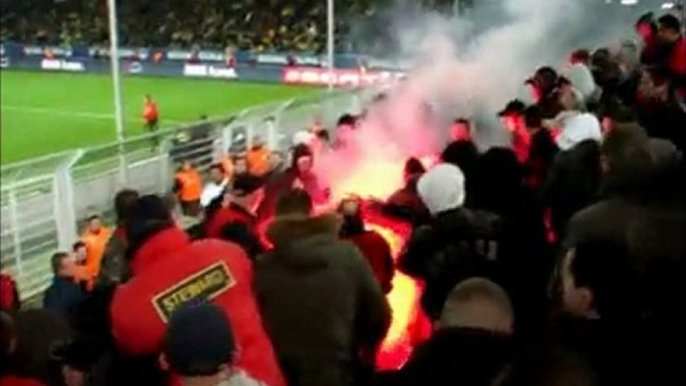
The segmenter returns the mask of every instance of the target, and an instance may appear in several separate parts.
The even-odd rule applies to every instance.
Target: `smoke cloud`
[[[608,5],[602,0],[475,0],[476,6],[464,15],[454,16],[425,11],[407,2],[401,2],[383,14],[383,21],[389,27],[384,31],[376,30],[384,42],[382,55],[376,63],[392,64],[406,67],[408,77],[390,91],[386,100],[369,108],[368,115],[359,129],[346,139],[348,146],[323,156],[320,161],[320,177],[329,182],[336,198],[351,192],[365,196],[386,197],[401,185],[403,163],[410,156],[425,158],[437,153],[444,147],[450,122],[458,117],[468,117],[476,123],[476,141],[481,149],[509,144],[508,134],[501,127],[496,114],[511,98],[530,99],[522,82],[543,64],[560,69],[570,51],[579,48],[593,49],[611,44],[630,35],[638,9]],[[374,41],[374,36],[365,36],[365,40]]]

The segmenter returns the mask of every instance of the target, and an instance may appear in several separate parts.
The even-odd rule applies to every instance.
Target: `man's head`
[[[626,248],[619,244],[608,241],[592,241],[579,244],[567,253],[563,260],[561,276],[563,291],[563,308],[568,314],[578,317],[593,319],[598,318],[615,318],[625,316],[632,309],[627,305],[637,301],[635,276],[631,267],[631,258]]]
[[[229,194],[230,198],[230,201],[242,207],[251,213],[255,213],[264,198],[264,188],[261,179],[260,179],[249,174],[242,174],[236,176]]]
[[[218,164],[213,164],[210,168],[210,178],[213,182],[217,184],[221,184],[224,180],[225,179],[225,175],[223,167],[220,163],[216,163]]]
[[[658,19],[658,35],[662,41],[672,43],[678,40],[681,36],[681,23],[677,17],[670,14],[666,14]]]
[[[654,15],[651,11],[641,16],[636,23],[635,26],[636,33],[645,41],[646,41],[654,37],[656,32],[656,27],[654,21]]]
[[[466,328],[479,329],[508,334],[513,333],[514,315],[511,303],[507,294],[501,287],[489,280],[482,278],[472,278],[463,281],[456,285],[449,294],[444,306],[439,322],[439,328]]]
[[[465,190],[465,178],[463,173],[457,166],[450,164],[440,164],[432,169],[421,177],[417,184],[417,190],[420,197],[423,202],[432,215],[436,215],[440,213],[459,208],[463,205],[466,197]]]
[[[524,83],[532,87],[534,98],[537,103],[552,90],[554,89],[559,76],[556,70],[551,67],[542,67],[537,70],[533,77],[530,78]]]
[[[248,172],[248,166],[247,159],[243,156],[236,156],[234,159],[234,173],[237,175],[243,174]]]
[[[226,313],[219,307],[210,303],[185,304],[173,313],[166,330],[162,358],[172,372],[184,378],[211,377],[227,376],[228,368],[234,360],[236,349],[236,345],[234,335]]]
[[[293,149],[292,154],[292,168],[300,174],[307,174],[312,170],[314,163],[313,153],[312,150],[309,146],[304,144],[300,144]]]
[[[351,237],[362,233],[365,231],[365,227],[362,209],[362,201],[360,197],[354,196],[350,196],[340,202],[338,209],[338,213],[343,216],[343,223],[341,227],[340,233],[342,237]]]
[[[470,141],[472,138],[472,126],[470,121],[464,118],[459,118],[454,121],[451,127],[451,137],[452,141]]]
[[[503,126],[512,132],[519,131],[525,129],[524,114],[526,106],[522,101],[518,100],[513,100],[508,103],[504,110],[499,113]]]
[[[299,189],[292,189],[282,194],[277,201],[275,213],[277,217],[309,217],[313,211],[313,202],[311,197],[305,190]]]
[[[255,149],[259,149],[265,146],[265,141],[263,137],[259,135],[255,135],[252,140],[252,147]]]
[[[102,221],[99,215],[91,215],[87,220],[87,228],[88,232],[94,234],[98,234],[102,229]]]
[[[73,244],[72,249],[72,253],[73,253],[77,263],[80,263],[85,261],[87,253],[87,249],[86,244],[82,241],[78,241]]]
[[[191,161],[189,160],[185,160],[183,161],[182,162],[180,168],[183,171],[189,171],[193,169],[193,165]]]
[[[58,252],[52,255],[51,262],[52,270],[54,275],[58,277],[69,278],[74,276],[75,261],[74,257],[70,254],[65,252]]]
[[[582,64],[587,66],[590,65],[590,61],[591,55],[589,50],[583,49],[579,49],[571,53],[570,58],[570,63],[573,64]]]
[[[407,160],[404,167],[404,179],[406,183],[411,180],[415,179],[424,174],[426,170],[424,166],[418,158],[412,157]]]
[[[139,193],[137,191],[129,189],[125,189],[118,192],[115,196],[114,201],[114,205],[117,219],[120,224],[125,222],[129,218],[131,209],[139,197]]]

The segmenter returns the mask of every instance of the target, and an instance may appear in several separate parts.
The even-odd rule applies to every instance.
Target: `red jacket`
[[[212,215],[211,219],[207,223],[205,231],[208,238],[220,238],[223,226],[235,221],[240,221],[246,223],[253,231],[257,225],[257,218],[253,216],[241,207],[233,204],[228,207],[219,209],[217,212]]]
[[[252,289],[252,265],[243,251],[237,245],[217,240],[205,240],[192,243],[184,232],[174,227],[162,231],[152,237],[135,253],[132,264],[132,279],[116,290],[110,309],[114,339],[124,353],[135,356],[156,354],[161,351],[167,321],[172,311],[180,305],[191,300],[210,299],[225,310],[234,329],[239,355],[236,365],[254,378],[271,386],[283,386],[285,382],[278,365],[273,347],[263,327],[262,321]]]
[[[350,241],[355,244],[362,253],[370,265],[376,278],[385,294],[388,294],[392,289],[392,281],[394,274],[394,267],[391,249],[387,241],[379,234],[373,231],[365,231],[365,232],[354,236],[348,239]]]
[[[683,77],[686,76],[686,38],[680,37],[675,43],[671,53],[670,59],[669,66],[673,74]]]
[[[0,378],[0,386],[45,386],[45,383],[34,379],[12,376],[4,376]]]
[[[16,283],[12,277],[8,274],[2,273],[4,274],[0,274],[0,310],[15,310],[20,308],[18,292]]]

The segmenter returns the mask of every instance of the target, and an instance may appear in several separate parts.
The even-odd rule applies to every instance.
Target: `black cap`
[[[191,303],[182,306],[173,313],[166,331],[165,338],[164,352],[172,371],[182,376],[207,376],[216,374],[222,365],[230,364],[236,348],[236,344],[229,320],[223,309],[213,303]]]
[[[520,100],[516,99],[511,101],[506,105],[505,109],[499,112],[498,115],[502,117],[502,116],[514,114],[523,115],[527,107],[525,103]]]
[[[557,81],[558,75],[557,71],[553,68],[548,66],[544,66],[537,69],[533,77],[530,78],[525,81],[525,84],[553,84]]]

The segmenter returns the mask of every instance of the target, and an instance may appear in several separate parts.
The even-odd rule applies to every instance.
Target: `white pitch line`
[[[4,110],[40,114],[58,116],[72,117],[88,119],[114,120],[114,114],[94,113],[88,112],[70,111],[55,109],[41,108],[21,106],[3,105],[0,106],[0,110]],[[168,124],[176,124],[182,122],[166,119],[165,118],[164,122]],[[130,122],[141,121],[137,119],[127,118],[126,120]]]

